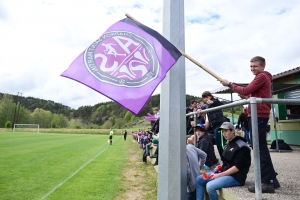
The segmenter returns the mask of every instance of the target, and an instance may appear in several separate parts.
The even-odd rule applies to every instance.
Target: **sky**
[[[72,0],[0,0],[0,92],[12,94],[22,93],[23,96],[55,101],[76,109],[81,106],[90,105],[108,101],[108,98],[77,82],[60,76],[69,66],[77,56],[81,53],[101,35],[112,24],[124,18],[126,12],[145,25],[161,33],[163,28],[163,0]],[[300,1],[296,0],[250,0],[242,1],[234,0],[230,1],[222,0],[185,0],[185,53],[193,58],[219,76],[232,82],[241,83],[250,82],[254,77],[250,70],[250,59],[255,56],[263,56],[266,60],[266,71],[275,74],[300,66]],[[216,79],[186,59],[185,63],[186,73],[186,94],[201,96],[202,92],[213,90],[222,86]],[[215,95],[222,98],[230,99],[230,95]],[[159,86],[153,94],[161,93]],[[233,99],[238,99],[236,94]]]

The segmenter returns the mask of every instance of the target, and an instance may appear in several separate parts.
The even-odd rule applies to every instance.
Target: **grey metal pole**
[[[234,111],[233,107],[231,107],[232,119],[232,124],[236,123],[234,121]],[[231,104],[233,101],[233,96],[231,92]]]
[[[257,113],[257,109],[256,98],[254,97],[250,97],[251,113],[252,137],[253,141],[252,140],[254,159],[254,166],[255,186],[255,199],[258,200],[262,200],[262,193],[261,180],[260,161],[259,147],[258,128]]]
[[[275,104],[271,104],[272,114],[273,121],[274,125],[275,136],[276,140],[276,151],[279,152],[278,139],[277,133],[276,122],[277,124],[276,117],[274,111],[275,110],[274,105]]]
[[[186,144],[185,140],[186,132],[186,113],[185,109],[186,105],[185,76],[185,60],[182,56],[168,73],[161,86],[160,121],[159,156],[158,171],[158,200],[173,200],[186,199],[187,191],[187,175],[186,152]],[[184,1],[180,0],[164,0],[163,15],[163,34],[170,42],[183,51],[185,51],[184,18]]]
[[[197,136],[195,131],[195,127],[194,130],[194,146],[196,146],[197,140]],[[194,113],[194,128],[197,124],[196,122],[197,116],[197,115],[198,114]]]
[[[230,108],[234,106],[236,106],[248,104],[250,103],[250,100],[240,100],[238,101],[224,105],[223,105],[216,107],[210,108],[203,110],[201,110],[201,113],[207,113],[213,111],[222,109],[226,108]],[[195,114],[193,113],[198,113],[196,112],[191,112],[185,115],[188,116]],[[300,101],[298,101],[299,103],[300,105]]]

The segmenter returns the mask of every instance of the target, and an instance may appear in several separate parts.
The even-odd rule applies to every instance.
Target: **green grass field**
[[[77,134],[33,133],[21,132],[23,133],[4,132],[0,132],[0,200],[9,199],[98,199],[114,199],[122,190],[120,184],[125,163],[128,158],[126,152],[132,143],[123,141],[122,136],[114,136],[112,147],[107,143],[108,135]]]

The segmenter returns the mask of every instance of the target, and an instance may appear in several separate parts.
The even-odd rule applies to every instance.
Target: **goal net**
[[[17,131],[20,132],[35,132],[39,133],[39,124],[14,124],[13,132]]]

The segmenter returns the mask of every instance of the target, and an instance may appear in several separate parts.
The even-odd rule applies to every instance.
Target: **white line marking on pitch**
[[[110,144],[108,147],[103,150],[90,160],[82,166],[72,174],[66,179],[62,182],[60,183],[56,186],[49,192],[40,199],[44,199],[50,195],[58,188],[61,186],[75,175],[86,166],[96,158],[110,147]],[[120,139],[122,137],[119,137],[116,141]]]

